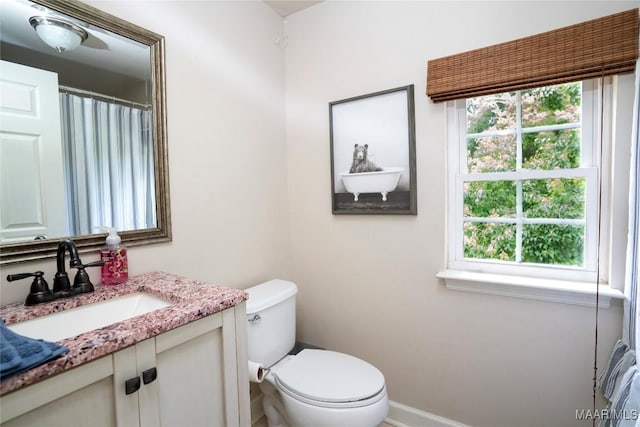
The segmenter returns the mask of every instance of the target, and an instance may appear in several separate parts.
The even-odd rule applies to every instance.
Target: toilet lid
[[[372,365],[360,359],[346,354],[325,350],[305,349],[276,371],[275,376],[280,384],[297,395],[315,401],[337,403],[352,402],[365,399],[375,395],[384,388],[384,375]]]

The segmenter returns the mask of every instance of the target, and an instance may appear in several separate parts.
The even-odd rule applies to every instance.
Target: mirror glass
[[[60,240],[71,236],[82,252],[102,245],[109,228],[116,228],[127,246],[171,240],[169,207],[164,76],[164,40],[161,36],[75,0],[1,0],[0,10],[0,264],[53,256]]]

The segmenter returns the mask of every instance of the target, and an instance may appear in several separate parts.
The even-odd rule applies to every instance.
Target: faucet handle
[[[11,282],[12,281],[20,280],[25,278],[32,277],[43,277],[44,273],[41,271],[36,271],[38,272],[30,273],[25,273],[11,274],[7,275],[7,280]]]
[[[6,280],[11,281],[20,280],[29,277],[34,277],[29,294],[26,299],[25,305],[32,305],[53,300],[54,296],[48,286],[48,284],[44,278],[44,272],[40,271],[37,271],[33,273],[23,273],[8,275]]]
[[[102,266],[106,263],[105,262],[101,260],[97,261],[96,261],[85,264],[78,267],[79,268],[93,267]]]
[[[104,261],[95,261],[87,264],[83,264],[73,267],[77,269],[77,272],[74,279],[73,289],[74,293],[85,293],[92,292],[95,290],[93,285],[90,280],[89,275],[86,273],[85,268],[90,267],[96,267],[104,265]]]

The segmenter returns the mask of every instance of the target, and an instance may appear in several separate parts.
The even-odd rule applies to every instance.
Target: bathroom
[[[388,1],[325,1],[283,18],[262,1],[86,1],[92,6],[165,36],[168,158],[172,241],[129,248],[130,275],[161,271],[240,289],[277,277],[297,283],[297,339],[362,358],[383,371],[391,402],[419,411],[473,426],[580,426],[575,410],[592,408],[595,309],[588,306],[449,290],[436,275],[446,268],[446,120],[444,107],[425,96],[427,60],[507,41],[638,7],[637,1],[562,1],[550,3],[534,1]],[[331,211],[329,102],[410,84],[415,85],[417,215],[334,215]],[[623,308],[617,300],[598,312],[598,361],[602,368],[621,332]],[[55,272],[55,262],[49,260],[1,265],[1,276],[40,269],[50,278]],[[3,281],[0,293],[2,304],[23,300],[29,283]],[[85,262],[98,260],[98,252],[82,255]]]

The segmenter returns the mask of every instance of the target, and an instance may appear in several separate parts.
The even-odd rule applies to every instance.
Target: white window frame
[[[477,174],[467,173],[466,100],[446,101],[447,133],[447,230],[446,239],[447,269],[436,276],[444,279],[447,287],[452,289],[570,303],[592,306],[596,277],[600,277],[600,290],[607,307],[610,298],[622,298],[621,292],[607,286],[610,243],[609,226],[611,176],[612,128],[614,109],[614,78],[606,78],[602,87],[602,79],[583,80],[582,101],[582,155],[580,168],[558,171],[526,170],[515,173],[505,172]],[[586,215],[585,265],[581,267],[547,265],[471,259],[464,259],[463,202],[463,187],[465,180],[474,179],[489,180],[499,177],[503,179],[530,179],[556,177],[585,177],[587,197]],[[528,223],[519,213],[517,220],[520,224]],[[602,149],[598,143],[602,134]],[[603,174],[600,180],[599,171]]]

